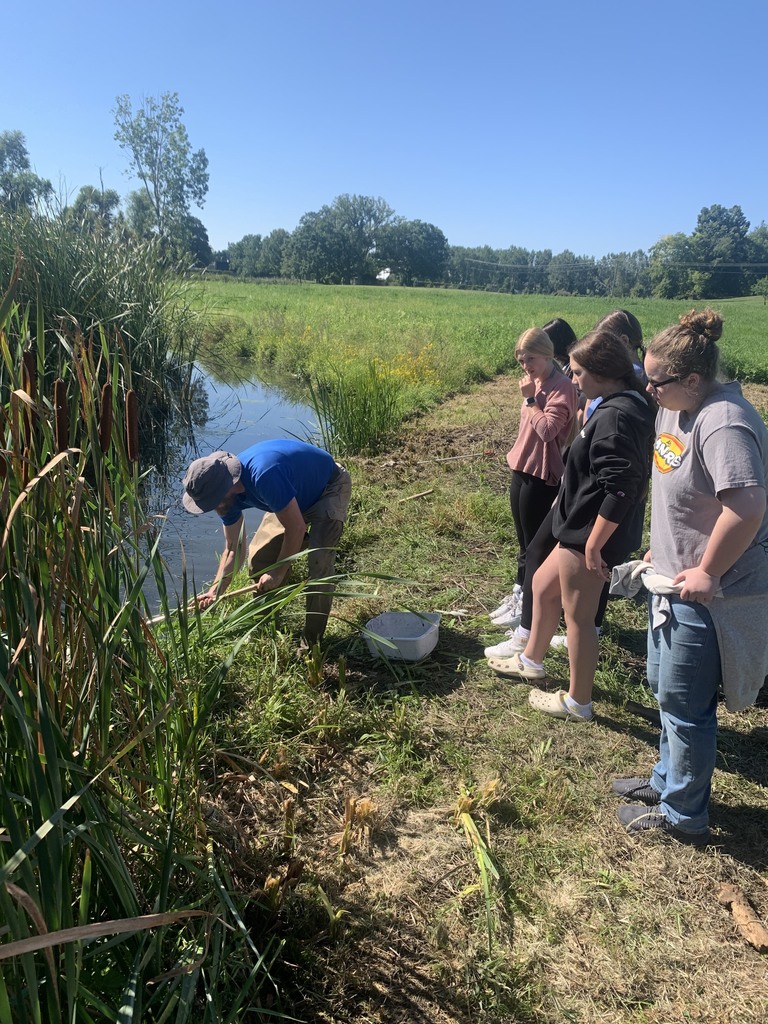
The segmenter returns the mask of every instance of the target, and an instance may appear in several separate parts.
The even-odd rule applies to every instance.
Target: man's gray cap
[[[183,482],[184,490],[182,501],[185,509],[192,514],[200,514],[212,511],[222,502],[231,488],[240,478],[242,471],[242,465],[237,457],[225,451],[218,451],[193,461],[188,469]]]

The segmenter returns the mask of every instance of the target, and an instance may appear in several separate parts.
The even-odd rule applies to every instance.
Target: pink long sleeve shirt
[[[564,471],[563,450],[570,437],[578,406],[578,393],[575,385],[555,366],[549,377],[538,385],[534,396],[536,405],[528,408],[523,401],[519,433],[514,445],[506,457],[510,469],[527,473],[543,480],[548,484],[554,486],[559,484]]]

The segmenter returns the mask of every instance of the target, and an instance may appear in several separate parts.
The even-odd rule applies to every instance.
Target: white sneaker
[[[549,646],[555,650],[562,649],[567,649],[567,635],[556,635],[552,637]]]
[[[493,620],[500,616],[505,615],[515,601],[515,594],[509,594],[504,597],[498,607],[489,613],[489,618]]]
[[[500,606],[490,614],[491,621],[498,625],[504,625],[508,623],[501,620],[508,620],[520,614],[522,609],[523,594],[520,585],[515,584],[512,594],[505,597]]]
[[[503,615],[492,620],[493,626],[503,627],[509,629],[514,629],[520,624],[521,616],[521,612],[513,607],[509,607],[511,608]]]
[[[495,645],[484,648],[484,654],[486,658],[509,658],[523,651],[528,642],[528,638],[519,636],[515,630],[510,630],[507,635],[510,638]]]

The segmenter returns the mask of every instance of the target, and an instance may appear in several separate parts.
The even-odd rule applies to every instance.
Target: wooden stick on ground
[[[434,488],[430,488],[430,489],[411,495],[398,499],[398,503],[400,503],[429,495],[429,494],[433,493]]]

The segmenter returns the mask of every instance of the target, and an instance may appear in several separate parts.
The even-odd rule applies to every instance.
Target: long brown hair
[[[569,351],[570,358],[594,376],[600,378],[619,381],[624,384],[625,389],[643,393],[643,388],[635,372],[632,359],[626,346],[618,335],[611,331],[603,328],[596,328],[574,344]]]

